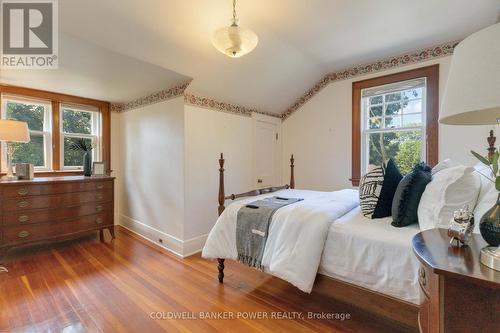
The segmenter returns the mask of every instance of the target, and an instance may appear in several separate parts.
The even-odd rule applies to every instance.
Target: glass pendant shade
[[[235,58],[240,57],[251,52],[258,45],[258,36],[251,30],[242,28],[235,24],[232,24],[231,26],[219,29],[213,34],[212,43],[216,49],[230,57]]]

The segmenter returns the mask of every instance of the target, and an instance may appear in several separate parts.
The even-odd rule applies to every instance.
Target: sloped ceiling
[[[185,82],[185,78],[193,78],[189,92],[223,101],[278,114],[282,113],[299,97],[327,73],[355,65],[459,39],[494,23],[500,10],[500,0],[273,0],[239,0],[237,9],[241,25],[255,31],[259,37],[259,44],[253,52],[241,58],[231,59],[218,52],[211,44],[211,34],[218,28],[229,24],[232,0],[59,0],[60,29],[63,33],[152,65],[171,83]],[[134,70],[131,65],[124,64],[123,73]],[[122,102],[123,97],[118,96],[111,102]],[[154,91],[166,86],[158,86]],[[116,90],[124,89],[118,85]]]
[[[119,103],[125,103],[156,91],[192,80],[192,79],[160,66],[145,62],[107,49],[77,38],[63,34],[59,34],[59,65],[57,70],[7,70],[3,69],[0,73],[0,83],[5,83],[13,85],[63,93]]]

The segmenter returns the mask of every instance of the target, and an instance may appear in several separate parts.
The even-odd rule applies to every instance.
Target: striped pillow
[[[365,175],[364,175],[360,181],[359,190],[360,204],[361,210],[364,216],[371,219],[376,208],[381,191],[384,180],[384,167],[377,167]]]

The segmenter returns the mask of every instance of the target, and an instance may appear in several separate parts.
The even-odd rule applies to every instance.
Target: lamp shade
[[[11,120],[0,120],[0,141],[15,142],[21,142],[25,143],[30,141],[30,138],[28,126],[26,122]]]
[[[451,63],[448,79],[442,102],[440,116],[440,123],[454,125],[482,125],[495,124],[500,121],[500,22],[473,34],[465,39],[455,48]]]

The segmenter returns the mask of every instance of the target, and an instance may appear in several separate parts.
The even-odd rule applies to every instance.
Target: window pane
[[[403,98],[406,99],[411,99],[422,98],[423,90],[423,88],[416,88],[418,89],[413,89],[407,90],[403,92]]]
[[[414,114],[412,115],[407,115],[403,116],[403,127],[414,127],[421,126],[422,124],[422,116],[419,114]]]
[[[71,150],[72,145],[76,144],[80,140],[84,140],[87,144],[91,144],[92,140],[88,138],[64,138],[64,166],[79,166],[79,167],[83,166],[83,159],[84,151],[79,151]]]
[[[373,96],[375,97],[370,97],[370,99],[369,100],[371,105],[377,104],[381,104],[383,101],[383,96]]]
[[[402,108],[401,103],[390,103],[392,104],[387,104],[386,109],[386,116],[390,116],[399,115],[401,114]]]
[[[22,103],[7,101],[6,119],[13,119],[27,122],[30,130],[43,131],[44,118],[44,114],[45,108],[41,105]]]
[[[369,122],[369,129],[379,129],[381,127],[382,119],[383,118],[372,117],[368,120]]]
[[[401,117],[386,117],[385,120],[385,128],[397,128],[401,127]]]
[[[368,147],[369,151],[368,160],[369,165],[368,169],[373,166],[379,166],[390,158],[393,158],[403,174],[410,172],[414,165],[421,161],[421,139],[422,133],[419,129],[418,131],[408,131],[377,133],[370,133],[368,139]]]
[[[405,103],[404,104],[403,112],[404,114],[413,113],[422,113],[422,100],[420,99],[416,100],[411,100]]]
[[[45,166],[44,155],[44,139],[42,135],[35,135],[31,134],[29,143],[14,143],[15,150],[13,156],[13,163],[30,163],[38,167]]]
[[[395,93],[387,94],[385,97],[385,101],[387,102],[400,101],[401,99],[401,92],[397,92]]]
[[[381,117],[383,112],[383,107],[381,106],[377,106],[375,107],[371,107],[370,110],[370,117]]]
[[[63,109],[63,131],[66,133],[91,134],[92,134],[92,128],[91,113],[82,111],[76,111],[69,109]]]

